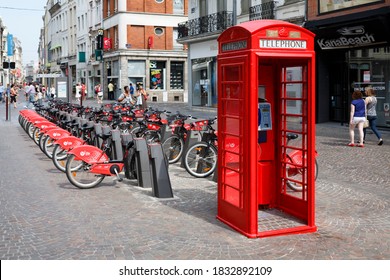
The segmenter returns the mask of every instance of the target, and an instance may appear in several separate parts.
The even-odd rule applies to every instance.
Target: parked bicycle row
[[[172,114],[164,110],[160,110],[149,108],[144,111],[127,105],[117,104],[108,104],[99,108],[84,107],[56,100],[45,106],[36,105],[36,112],[31,110],[24,110],[20,112],[19,121],[21,125],[49,159],[52,159],[54,166],[65,173],[69,181],[78,188],[91,188],[97,186],[107,176],[115,176],[117,180],[122,180],[119,174],[123,171],[127,179],[137,179],[137,163],[135,155],[135,139],[144,139],[149,144],[158,143],[163,151],[164,159],[167,163],[176,163],[181,157],[187,144],[186,152],[182,162],[192,176],[203,177],[210,175],[215,169],[217,161],[216,142],[216,134],[212,126],[215,119],[190,122],[186,121],[195,118],[178,113]],[[190,147],[188,145],[187,136],[195,131],[196,136]],[[210,161],[206,149],[211,150],[213,154]],[[201,142],[207,138],[214,139]]]

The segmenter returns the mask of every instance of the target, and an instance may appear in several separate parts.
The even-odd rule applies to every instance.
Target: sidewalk
[[[126,180],[119,183],[107,178],[96,189],[82,190],[74,188],[43,154],[17,123],[18,110],[12,110],[11,121],[5,121],[4,104],[0,104],[0,168],[2,172],[0,183],[0,213],[2,236],[0,243],[0,259],[93,259],[182,260],[225,260],[272,259],[297,260],[390,259],[390,131],[383,131],[384,146],[377,146],[374,134],[368,134],[365,149],[346,147],[349,129],[337,123],[325,123],[316,125],[319,174],[316,184],[316,222],[319,231],[311,234],[291,235],[259,239],[248,239],[216,219],[217,207],[217,186],[211,179],[201,179],[193,178],[177,164],[170,166],[169,171],[174,195],[173,199],[158,199],[152,196],[151,190],[138,187],[136,181]],[[185,105],[171,104],[172,108],[178,108],[190,114],[214,114],[214,112],[192,111]]]

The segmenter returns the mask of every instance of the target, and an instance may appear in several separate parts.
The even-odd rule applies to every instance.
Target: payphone
[[[264,131],[271,130],[272,128],[271,106],[270,104],[271,103],[264,102],[262,103],[258,103],[258,130],[260,131]]]

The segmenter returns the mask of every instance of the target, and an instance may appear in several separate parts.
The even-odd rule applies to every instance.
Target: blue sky
[[[3,24],[7,26],[9,33],[18,38],[22,45],[23,53],[23,64],[31,63],[32,59],[36,64],[38,60],[38,55],[37,53],[39,40],[40,30],[43,26],[42,16],[44,15],[44,7],[48,0],[0,0],[0,16],[3,20]]]

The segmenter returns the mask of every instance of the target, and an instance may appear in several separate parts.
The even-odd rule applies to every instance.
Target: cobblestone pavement
[[[319,171],[316,187],[316,223],[319,230],[314,233],[255,239],[249,239],[238,233],[216,219],[217,206],[216,199],[217,194],[216,183],[209,179],[195,179],[177,165],[169,166],[174,199],[158,199],[152,196],[151,190],[138,187],[135,181],[125,180],[119,183],[107,177],[99,187],[87,190],[81,190],[74,187],[67,181],[66,176],[58,171],[26,134],[17,121],[18,109],[12,109],[11,121],[5,121],[4,102],[0,107],[0,193],[0,259],[92,259],[112,260],[129,259],[148,260],[173,259],[194,260],[205,259],[310,259],[320,260],[341,259],[390,259],[390,131],[383,131],[384,146],[377,146],[375,136],[369,133],[365,149],[346,147],[348,140],[348,129],[336,123],[317,124],[317,143]],[[199,117],[216,115],[214,110],[198,111],[192,112]],[[184,105],[164,104],[182,110],[190,110]]]

